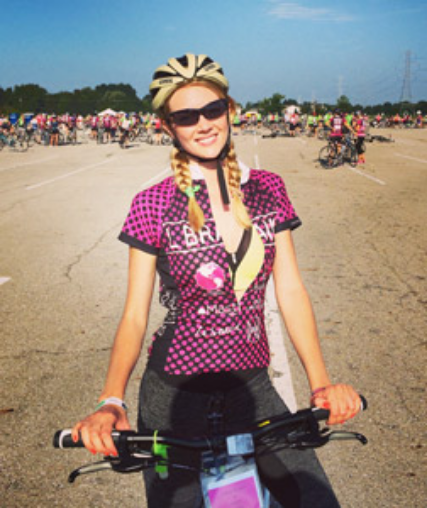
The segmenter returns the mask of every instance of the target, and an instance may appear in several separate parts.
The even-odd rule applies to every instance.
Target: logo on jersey
[[[223,269],[218,265],[214,262],[210,262],[200,266],[197,271],[195,276],[197,284],[202,288],[208,291],[212,291],[220,289],[223,287],[225,279],[225,273]]]

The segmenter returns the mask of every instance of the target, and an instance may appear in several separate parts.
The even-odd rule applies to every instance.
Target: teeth
[[[199,142],[201,144],[209,144],[213,142],[216,138],[215,136],[209,136],[211,137],[200,139]]]

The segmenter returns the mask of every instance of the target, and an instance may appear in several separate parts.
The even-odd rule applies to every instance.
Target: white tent
[[[109,108],[108,108],[103,111],[97,114],[100,116],[112,115],[115,116],[117,115],[117,112]]]
[[[294,105],[289,105],[291,106],[286,107],[285,111],[287,112],[285,113],[292,114],[296,113],[299,114],[300,112],[300,108],[298,106]]]

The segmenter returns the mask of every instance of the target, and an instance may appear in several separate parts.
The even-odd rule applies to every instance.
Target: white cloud
[[[273,2],[274,6],[267,13],[280,19],[286,19],[320,21],[332,21],[336,22],[351,21],[355,19],[354,17],[346,14],[340,13],[332,9],[324,8],[317,8],[307,7],[291,2],[283,2],[274,0]]]

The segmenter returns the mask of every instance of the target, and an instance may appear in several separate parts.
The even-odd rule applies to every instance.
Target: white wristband
[[[109,397],[99,402],[95,409],[95,411],[97,411],[102,407],[106,405],[114,405],[119,407],[127,411],[128,408],[122,399],[115,397]]]

